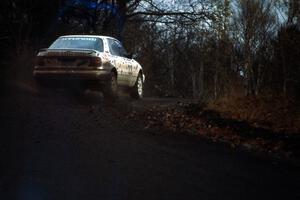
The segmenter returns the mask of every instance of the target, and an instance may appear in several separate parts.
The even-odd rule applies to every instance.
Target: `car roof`
[[[112,39],[117,39],[109,36],[95,35],[62,35],[64,36],[60,36],[59,38],[64,37],[94,37],[104,39],[104,38],[107,39],[107,38]]]

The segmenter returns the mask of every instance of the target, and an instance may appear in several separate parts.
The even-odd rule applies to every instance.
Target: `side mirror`
[[[129,59],[133,59],[133,54],[131,53],[129,53],[125,56]]]
[[[129,59],[135,59],[139,56],[138,55],[133,53],[129,53],[125,56]]]
[[[138,54],[136,53],[131,53],[131,59],[135,59],[138,58]]]

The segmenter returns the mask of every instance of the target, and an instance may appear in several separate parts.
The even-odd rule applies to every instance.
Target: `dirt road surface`
[[[0,178],[0,199],[25,200],[70,200],[94,200],[177,199],[197,200],[202,199],[228,199],[232,200],[253,199],[300,199],[300,173],[299,166],[237,150],[221,144],[216,144],[197,137],[163,133],[158,130],[145,130],[142,124],[138,121],[128,121],[126,116],[131,109],[139,109],[152,104],[159,104],[168,105],[168,100],[152,99],[146,99],[141,102],[132,101],[124,97],[119,103],[112,105],[102,102],[100,95],[89,94],[83,99],[76,98],[63,92],[55,92],[44,95],[39,95],[29,92],[18,91],[13,93],[6,93],[1,96],[0,103],[1,107],[0,118],[0,149],[1,153]]]

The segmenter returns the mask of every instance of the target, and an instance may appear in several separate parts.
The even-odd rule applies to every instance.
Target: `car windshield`
[[[98,38],[88,37],[60,37],[62,38],[58,38],[49,48],[50,49],[91,49],[103,52],[103,43],[102,39]]]

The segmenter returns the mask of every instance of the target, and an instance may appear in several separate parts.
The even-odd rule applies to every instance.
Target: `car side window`
[[[108,39],[109,47],[111,54],[114,55],[124,57],[126,57],[127,53],[125,49],[123,47],[119,41],[111,39]]]
[[[99,39],[95,42],[94,47],[95,49],[100,52],[103,52],[103,40],[101,39]]]
[[[115,40],[111,39],[108,39],[110,53],[113,55],[118,56],[120,56],[120,50]]]
[[[123,47],[121,43],[117,42],[119,43],[120,51],[121,56],[126,57],[127,57],[128,54],[124,47]]]

